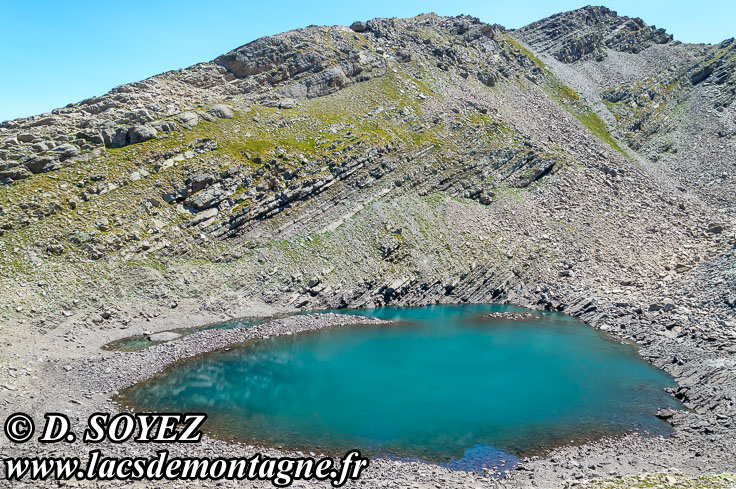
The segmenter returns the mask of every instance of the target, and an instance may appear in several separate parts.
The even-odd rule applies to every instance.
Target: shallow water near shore
[[[198,327],[184,328],[180,328],[164,331],[179,334],[177,335],[184,336],[202,331],[214,329],[225,329],[244,328],[263,323],[267,319],[261,318],[241,318],[233,320],[210,323]],[[150,335],[144,334],[125,337],[108,343],[102,347],[107,350],[128,352],[139,351],[166,341],[157,341],[150,339]]]
[[[663,389],[674,384],[673,380],[641,359],[632,346],[619,343],[575,319],[560,314],[533,312],[537,319],[484,318],[484,313],[526,310],[500,305],[441,305],[428,307],[330,311],[401,321],[401,324],[333,328],[253,342],[177,364],[149,381],[130,387],[122,398],[140,411],[206,412],[209,416],[204,428],[220,435],[258,444],[333,454],[356,448],[370,455],[424,460],[467,471],[513,464],[518,456],[541,452],[549,448],[634,431],[666,435],[670,427],[653,415],[659,407],[680,407]]]

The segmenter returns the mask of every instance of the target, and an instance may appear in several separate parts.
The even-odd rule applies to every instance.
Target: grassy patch
[[[584,104],[579,94],[574,90],[560,81],[544,64],[540,59],[510,36],[505,36],[505,40],[529,59],[539,68],[545,72],[547,78],[546,89],[549,95],[585,126],[591,133],[627,158],[628,156],[611,135],[603,122],[591,108]]]
[[[605,142],[625,157],[629,157],[621,147],[620,147],[608,131],[607,128],[603,122],[592,109],[587,109],[581,113],[575,114],[577,119],[592,133],[601,140]]]

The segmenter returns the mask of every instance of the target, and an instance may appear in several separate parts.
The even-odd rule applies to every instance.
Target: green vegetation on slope
[[[545,84],[545,88],[548,94],[580,122],[594,135],[599,139],[609,145],[624,156],[628,158],[627,154],[618,144],[608,130],[605,124],[598,116],[595,111],[586,105],[581,99],[580,95],[571,88],[560,81],[544,64],[541,60],[530,51],[510,36],[506,36],[506,40],[524,55],[534,62],[535,65],[543,71],[549,81]]]

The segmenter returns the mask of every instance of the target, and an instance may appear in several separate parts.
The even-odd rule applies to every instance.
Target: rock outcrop
[[[606,50],[636,54],[655,44],[665,44],[673,41],[673,37],[662,29],[647,25],[642,19],[618,16],[616,12],[605,7],[589,6],[577,10],[558,14],[531,24],[518,30],[517,34],[523,41],[532,45],[542,53],[549,53],[561,62],[570,63],[583,59],[603,60],[607,55]]]

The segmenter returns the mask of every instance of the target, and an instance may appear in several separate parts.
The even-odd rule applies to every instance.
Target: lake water
[[[258,444],[334,454],[357,447],[367,454],[426,460],[460,469],[476,470],[564,444],[634,431],[667,434],[669,426],[654,416],[658,407],[680,407],[663,389],[675,385],[669,376],[640,359],[632,346],[621,344],[575,319],[560,314],[535,312],[535,319],[484,319],[486,313],[522,309],[495,305],[440,305],[427,307],[332,311],[403,321],[400,325],[335,328],[254,342],[175,365],[152,380],[132,387],[123,396],[123,400],[144,411],[205,412],[210,415],[204,427],[218,434]]]

